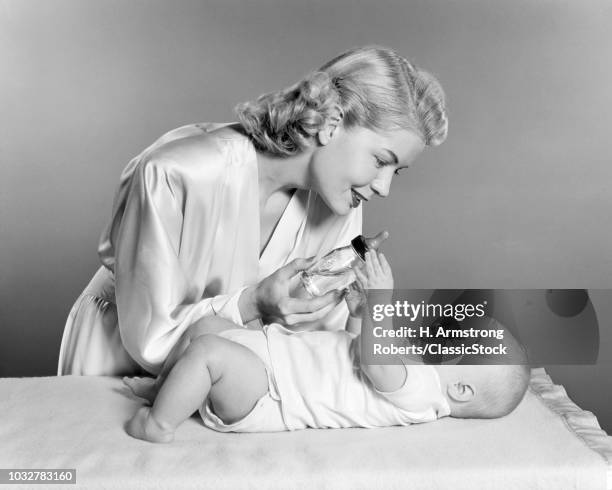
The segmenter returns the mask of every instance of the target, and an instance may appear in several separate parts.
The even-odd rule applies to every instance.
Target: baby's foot
[[[141,407],[132,418],[127,423],[125,427],[126,432],[133,437],[151,442],[164,443],[172,442],[174,438],[174,431],[170,429],[162,427],[151,415],[151,408],[147,407]]]
[[[133,393],[137,396],[146,399],[151,404],[153,403],[157,394],[158,390],[157,382],[156,378],[146,377],[123,377],[123,383],[130,388]]]

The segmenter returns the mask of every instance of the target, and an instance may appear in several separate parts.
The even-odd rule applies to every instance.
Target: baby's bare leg
[[[218,416],[226,423],[231,423],[247,415],[257,402],[268,390],[267,376],[263,362],[253,351],[241,345],[218,336],[207,334],[194,339],[170,371],[159,391],[152,408],[142,407],[126,426],[127,432],[134,437],[154,442],[170,442],[177,427],[201,407],[208,396]]]
[[[217,334],[228,329],[241,328],[240,326],[228,320],[215,316],[208,316],[202,318],[188,327],[179,340],[171,350],[157,378],[145,377],[124,377],[123,381],[131,390],[137,396],[145,399],[152,405],[165,379],[172,368],[194,339],[203,335],[210,334]]]

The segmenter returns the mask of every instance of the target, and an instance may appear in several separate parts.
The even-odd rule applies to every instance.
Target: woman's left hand
[[[239,306],[244,323],[256,318],[261,318],[265,324],[275,322],[290,326],[300,323],[316,321],[327,315],[343,298],[343,292],[335,290],[318,297],[310,298],[299,298],[291,297],[290,292],[295,285],[298,274],[312,265],[315,259],[296,259],[279,269],[255,286],[246,289],[240,299]]]

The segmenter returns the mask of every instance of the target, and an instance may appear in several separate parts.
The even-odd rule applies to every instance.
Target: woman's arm
[[[143,159],[134,169],[124,200],[120,205],[111,237],[114,250],[115,294],[117,304],[119,328],[123,344],[130,355],[142,366],[150,372],[157,372],[175,344],[190,325],[206,315],[216,315],[242,325],[238,302],[244,288],[191,302],[185,300],[192,295],[190,288],[194,287],[192,277],[195,272],[186,265],[185,258],[180,256],[183,234],[189,232],[188,226],[195,226],[184,222],[181,188],[175,182],[168,169],[172,167],[172,163],[157,157]],[[210,244],[204,244],[198,253],[204,256],[211,253]]]
[[[194,282],[192,275],[196,273],[190,265],[189,252],[185,252],[183,240],[185,234],[197,235],[201,244],[197,251],[198,257],[213,257],[215,240],[215,229],[203,231],[198,229],[216,221],[204,206],[198,210],[197,225],[192,211],[190,222],[185,223],[184,213],[185,191],[183,182],[188,176],[172,173],[177,164],[156,154],[134,165],[130,180],[124,183],[124,200],[118,203],[111,238],[114,254],[115,292],[121,338],[126,350],[141,366],[153,373],[158,372],[173,346],[189,326],[203,317],[215,315],[242,326],[252,319],[262,317],[285,323],[297,322],[300,318],[318,319],[335,306],[341,298],[335,293],[309,300],[288,298],[291,279],[299,270],[308,266],[310,261],[302,259],[296,260],[251,287],[244,286],[227,294],[220,294],[192,302]],[[208,278],[198,276],[198,283],[206,285]],[[213,202],[215,189],[209,189],[208,197]],[[203,192],[200,188],[191,187],[191,192]]]

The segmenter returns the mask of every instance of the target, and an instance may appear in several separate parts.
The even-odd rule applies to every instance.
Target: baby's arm
[[[366,327],[372,329],[371,319],[367,310],[367,301],[365,297],[365,290],[370,289],[384,290],[388,294],[376,293],[377,301],[381,300],[391,302],[394,283],[391,268],[383,254],[375,251],[368,251],[366,255],[366,265],[363,271],[356,269],[357,285],[352,287],[349,291],[346,299],[351,315],[346,327],[349,332],[358,334],[357,341],[357,349],[361,354],[361,327],[364,322]],[[378,391],[389,392],[399,389],[406,382],[407,370],[403,363],[392,365],[384,365],[364,364],[360,355],[360,367],[363,373],[367,376]],[[384,329],[393,329],[391,318],[385,318],[384,323],[388,321],[389,325],[381,324]]]
[[[360,335],[361,331],[362,319],[364,312],[366,313],[366,303],[364,291],[362,290],[361,285],[355,282],[348,287],[348,288],[345,292],[345,298],[349,311],[349,315],[345,327],[346,331],[354,335]]]
[[[369,364],[365,364],[361,356],[360,366],[362,371],[369,379],[377,390],[383,392],[392,392],[397,390],[405,384],[407,375],[407,370],[405,365],[398,359],[399,364],[385,365]],[[363,321],[365,322],[367,328],[371,328],[371,319],[366,315]],[[361,334],[357,339],[357,349],[361,354]]]

